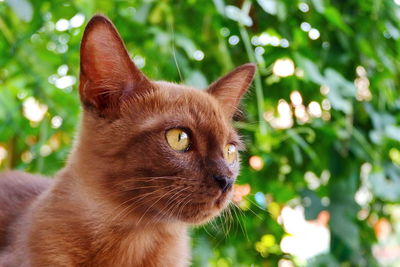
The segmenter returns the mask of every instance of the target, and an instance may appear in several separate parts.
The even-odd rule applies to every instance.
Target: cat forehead
[[[156,86],[161,98],[166,106],[166,108],[170,108],[178,110],[184,110],[190,113],[200,115],[211,119],[225,121],[224,115],[222,110],[217,100],[212,96],[204,90],[196,89],[188,86],[161,81],[153,82]]]
[[[204,90],[197,89],[187,86],[161,81],[152,82],[155,88],[152,92],[130,103],[128,108],[133,117],[137,117],[137,112],[140,112],[142,118],[143,128],[153,128],[158,124],[164,122],[169,122],[178,126],[183,126],[207,129],[212,132],[218,132],[221,134],[232,134],[233,130],[228,119],[224,115],[223,111],[220,106],[218,101],[211,95]]]

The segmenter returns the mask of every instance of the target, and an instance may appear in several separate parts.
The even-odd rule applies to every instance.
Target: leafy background
[[[214,0],[162,1],[28,0],[0,0],[0,169],[18,169],[52,175],[62,167],[71,147],[79,115],[79,100],[77,94],[77,81],[79,70],[79,44],[85,24],[93,14],[100,12],[109,16],[117,26],[136,64],[151,78],[188,83],[200,89],[234,67],[249,61],[256,62],[259,68],[254,84],[243,105],[244,114],[238,117],[236,124],[247,144],[247,150],[242,156],[243,166],[236,190],[235,203],[237,207],[208,225],[193,230],[193,266],[400,266],[400,94],[399,90],[400,0],[280,0],[234,1]]]

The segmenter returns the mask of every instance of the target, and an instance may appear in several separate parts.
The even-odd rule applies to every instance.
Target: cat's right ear
[[[85,108],[95,111],[102,116],[109,117],[116,117],[119,115],[121,103],[125,98],[137,93],[141,93],[151,88],[151,83],[141,71],[132,62],[123,42],[112,22],[102,15],[95,15],[89,22],[83,35],[80,54],[81,63],[80,78],[80,84],[79,88],[81,100]]]
[[[207,90],[207,92],[214,96],[220,104],[225,114],[228,118],[232,118],[236,111],[241,98],[245,93],[252,82],[254,75],[256,71],[256,65],[253,63],[248,63],[238,67],[218,80],[211,84]]]

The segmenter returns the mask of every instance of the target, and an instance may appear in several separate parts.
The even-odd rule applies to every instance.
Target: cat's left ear
[[[239,104],[241,98],[247,90],[252,82],[256,69],[256,65],[252,63],[248,63],[240,66],[216,81],[209,86],[207,92],[214,96],[219,102],[228,118],[232,118],[236,111]]]
[[[126,49],[123,41],[111,21],[103,15],[95,15],[89,22],[83,35],[81,46],[81,59],[80,82],[79,90],[81,99],[84,107],[90,110],[94,110],[103,116],[115,118],[119,115],[121,105],[125,99],[136,94],[144,93],[152,88],[151,82],[147,78],[135,65],[131,59]]]

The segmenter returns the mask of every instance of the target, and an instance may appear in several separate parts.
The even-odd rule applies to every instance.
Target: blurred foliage
[[[247,151],[242,155],[243,167],[238,183],[237,208],[206,226],[193,230],[193,266],[291,266],[290,262],[297,266],[378,266],[371,247],[378,243],[382,224],[393,230],[399,229],[400,171],[400,38],[400,7],[392,0],[277,0],[237,1],[212,0],[163,1],[27,0],[0,0],[0,169],[14,168],[51,175],[63,166],[77,127],[79,108],[77,85],[79,70],[79,44],[85,24],[92,15],[98,12],[108,15],[116,25],[136,63],[151,78],[186,83],[202,88],[233,67],[249,61],[256,62],[259,68],[253,87],[244,102],[244,116],[239,116],[236,123],[247,144]],[[328,213],[330,236],[330,251],[306,261],[284,250],[281,241],[287,234],[282,224],[281,210],[286,206],[304,206],[306,219],[315,220]],[[389,260],[388,265],[397,264]]]

